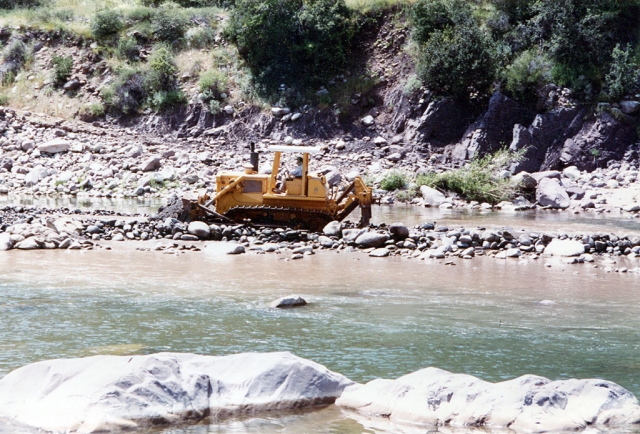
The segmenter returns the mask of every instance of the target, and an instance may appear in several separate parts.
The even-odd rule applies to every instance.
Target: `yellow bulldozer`
[[[314,231],[321,231],[325,225],[334,220],[341,221],[357,208],[361,210],[360,226],[368,226],[371,216],[372,188],[366,186],[361,178],[357,177],[341,191],[338,187],[330,187],[325,176],[309,171],[309,155],[321,152],[320,147],[290,146],[271,146],[266,150],[274,153],[273,166],[270,174],[259,174],[259,154],[251,144],[251,164],[245,165],[244,173],[224,171],[216,174],[216,194],[212,197],[206,194],[199,197],[183,197],[183,204],[188,220],[217,220],[239,223],[249,223],[259,226],[289,227]],[[289,171],[281,166],[282,153],[299,153],[299,165],[295,170]]]

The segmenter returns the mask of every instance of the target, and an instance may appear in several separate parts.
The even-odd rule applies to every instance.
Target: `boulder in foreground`
[[[0,424],[3,417],[13,422],[48,431],[90,433],[200,420],[209,417],[226,417],[259,411],[284,410],[334,402],[346,386],[354,384],[345,377],[330,371],[323,366],[287,353],[248,353],[219,357],[185,354],[164,353],[144,356],[99,356],[76,359],[43,361],[17,369],[0,380]]]
[[[337,405],[355,410],[363,414],[387,418],[392,422],[435,426],[505,428],[517,431],[535,432],[580,430],[592,426],[598,427],[640,424],[640,406],[636,398],[628,391],[614,383],[603,380],[578,380],[552,381],[542,377],[530,375],[499,383],[489,383],[469,375],[455,374],[435,368],[427,368],[394,380],[377,379],[366,384],[348,387],[337,401]]]

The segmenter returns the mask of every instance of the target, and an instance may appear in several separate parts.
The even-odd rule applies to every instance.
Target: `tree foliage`
[[[230,38],[237,44],[240,53],[251,69],[256,80],[269,92],[273,92],[283,83],[289,86],[319,86],[343,70],[348,61],[354,31],[353,12],[345,5],[344,0],[237,0],[232,14],[228,31]]]

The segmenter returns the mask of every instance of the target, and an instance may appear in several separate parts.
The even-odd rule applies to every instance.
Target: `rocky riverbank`
[[[455,265],[455,260],[470,260],[477,256],[487,256],[502,260],[522,258],[536,259],[549,256],[559,257],[568,264],[593,263],[597,257],[603,259],[606,271],[640,273],[640,267],[614,267],[616,258],[625,257],[635,261],[640,257],[640,234],[616,234],[604,232],[574,233],[486,227],[450,227],[428,222],[411,228],[401,223],[373,225],[360,229],[349,223],[332,222],[320,233],[292,229],[256,227],[249,225],[208,224],[203,222],[184,223],[173,217],[131,215],[105,211],[95,211],[89,214],[75,213],[79,211],[16,207],[5,207],[0,213],[3,222],[0,234],[0,250],[24,250],[57,249],[86,250],[101,248],[111,249],[115,242],[141,241],[140,250],[171,252],[200,251],[207,243],[223,241],[228,254],[282,254],[288,259],[302,259],[317,252],[347,252],[358,251],[375,258],[396,257],[418,260],[440,260],[449,265]]]

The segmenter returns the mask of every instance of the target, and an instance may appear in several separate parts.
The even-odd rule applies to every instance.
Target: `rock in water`
[[[536,193],[536,198],[539,204],[544,207],[561,208],[567,208],[571,205],[571,201],[566,191],[560,184],[558,180],[553,178],[543,178],[539,181]]]
[[[549,245],[547,245],[544,251],[545,254],[549,254],[554,256],[569,257],[579,256],[585,253],[585,249],[584,244],[578,241],[570,240],[565,240],[553,239]]]
[[[409,236],[410,232],[407,226],[402,223],[394,223],[389,226],[389,231],[394,239],[399,240],[404,240]]]
[[[289,296],[283,297],[273,301],[270,305],[270,307],[275,308],[287,308],[298,307],[307,305],[307,301],[301,297],[297,295],[293,295]]]
[[[248,353],[219,357],[165,353],[143,356],[98,356],[86,358],[38,362],[13,371],[0,380],[0,417],[32,427],[54,432],[92,432],[111,431],[161,423],[174,424],[203,419],[208,416],[221,417],[271,410],[284,410],[333,402],[352,382],[342,375],[332,372],[320,365],[285,352],[264,354]]]
[[[640,407],[636,398],[628,391],[614,383],[602,380],[577,380],[551,381],[546,378],[530,375],[499,383],[489,383],[468,375],[456,374],[434,368],[428,368],[394,380],[378,379],[365,384],[348,387],[335,403],[340,406],[353,409],[367,415],[383,416],[393,422],[400,422],[436,426],[444,424],[454,427],[466,427],[509,428],[516,431],[534,432],[557,431],[573,431],[591,426],[614,426],[640,423]]]
[[[357,246],[363,248],[380,247],[385,244],[385,242],[389,240],[389,236],[385,234],[381,234],[373,232],[367,232],[358,236],[355,242]]]

